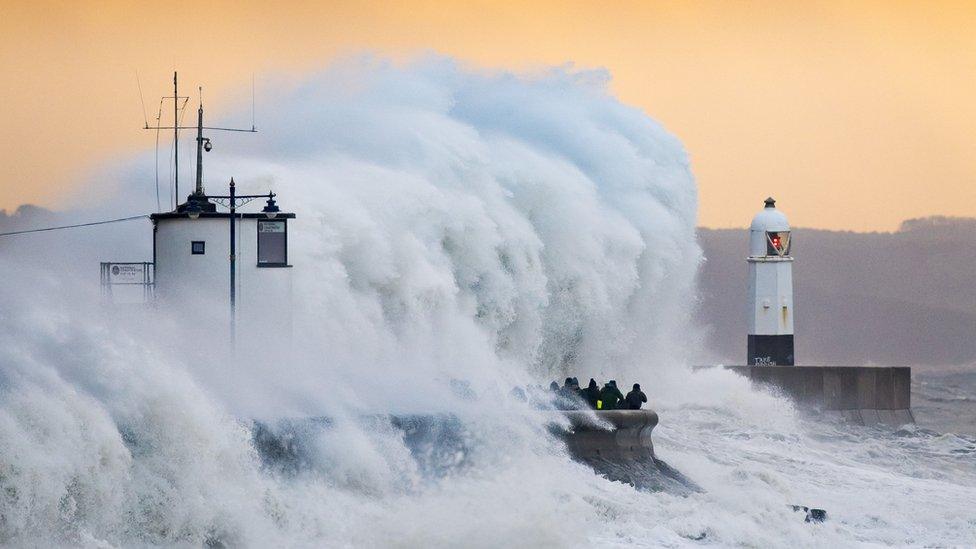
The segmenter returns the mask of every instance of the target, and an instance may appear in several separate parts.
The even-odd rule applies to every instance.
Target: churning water
[[[340,63],[297,87],[277,90],[274,112],[257,141],[217,149],[206,170],[211,184],[233,175],[245,191],[277,190],[282,207],[299,214],[291,229],[296,295],[293,343],[273,361],[242,353],[230,361],[207,313],[104,307],[95,296],[94,261],[148,257],[149,228],[132,226],[0,242],[0,544],[72,544],[97,547],[163,544],[250,546],[447,546],[928,545],[976,545],[976,441],[920,428],[893,433],[805,420],[783,399],[749,389],[747,382],[728,372],[687,368],[701,350],[699,331],[688,321],[696,301],[694,277],[702,255],[695,241],[696,190],[682,145],[646,115],[610,97],[603,72],[550,69],[531,74],[483,73],[437,58],[399,66],[370,58]],[[654,434],[657,454],[699,486],[699,491],[647,491],[604,479],[571,459],[546,429],[546,416],[507,397],[511,387],[565,376],[641,382],[662,419]],[[254,444],[253,424],[327,416],[328,427],[292,431],[302,451],[273,461]],[[131,206],[156,204],[144,191],[150,157],[114,174]],[[418,438],[409,426],[381,419],[388,415],[447,418],[432,436]],[[827,523],[807,524],[790,504],[827,508]],[[473,395],[459,399],[458,381]]]

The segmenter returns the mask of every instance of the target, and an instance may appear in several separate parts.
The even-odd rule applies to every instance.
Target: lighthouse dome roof
[[[790,230],[789,222],[784,214],[775,208],[775,200],[771,198],[767,198],[765,202],[765,206],[753,219],[750,227],[751,231],[772,232],[781,232]]]

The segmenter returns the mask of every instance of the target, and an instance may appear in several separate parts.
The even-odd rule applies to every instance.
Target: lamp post
[[[232,352],[236,347],[236,229],[237,207],[242,206],[256,199],[267,198],[267,202],[262,211],[269,219],[275,218],[280,210],[273,198],[277,195],[270,191],[266,194],[250,195],[236,195],[236,185],[233,177],[229,184],[229,194],[224,196],[199,194],[191,195],[187,205],[187,215],[192,219],[198,219],[203,211],[201,203],[206,203],[210,200],[226,205],[229,209],[230,251],[229,257],[230,273],[230,295],[230,336]]]

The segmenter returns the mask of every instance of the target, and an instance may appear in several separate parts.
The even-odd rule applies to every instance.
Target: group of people
[[[557,408],[567,410],[581,409],[583,404],[597,410],[610,410],[623,409],[638,410],[648,400],[638,383],[634,384],[632,390],[625,395],[618,388],[615,380],[609,380],[601,389],[595,380],[591,378],[587,387],[581,389],[577,377],[568,377],[561,388],[555,380],[550,385],[550,391],[556,394],[554,401]]]
[[[619,389],[615,380],[610,380],[601,388],[592,377],[586,388],[581,388],[577,378],[568,376],[561,387],[556,381],[551,382],[548,392],[539,385],[529,385],[524,388],[514,387],[511,393],[512,397],[523,402],[527,402],[541,409],[580,410],[589,408],[596,410],[638,410],[649,400],[636,382],[631,391],[624,395]]]

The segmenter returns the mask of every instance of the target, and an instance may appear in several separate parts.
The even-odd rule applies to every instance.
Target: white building
[[[794,344],[792,275],[791,236],[790,227],[785,215],[775,208],[775,200],[767,197],[764,209],[755,216],[750,227],[750,251],[747,260],[750,272],[749,287],[750,302],[747,350],[747,365],[795,365]]]
[[[225,326],[233,327],[240,339],[253,340],[269,334],[290,334],[292,299],[292,269],[288,259],[288,223],[296,214],[279,212],[272,195],[261,212],[235,213],[228,211],[218,211],[214,201],[227,203],[228,198],[194,194],[174,212],[157,213],[150,216],[154,226],[153,241],[154,285],[156,303],[159,308],[180,310],[181,316],[202,325],[215,322],[219,331]],[[237,311],[231,323],[231,310]],[[235,248],[232,262],[231,241]]]
[[[131,263],[101,263],[102,292],[113,303],[118,303],[123,292],[135,302],[153,302],[161,312],[177,313],[170,317],[198,339],[212,341],[226,336],[229,350],[249,352],[267,342],[279,350],[291,340],[292,268],[289,262],[288,224],[296,215],[279,211],[272,193],[256,195],[238,195],[232,178],[227,195],[206,194],[203,183],[203,155],[212,150],[211,139],[204,135],[204,130],[256,132],[253,122],[250,128],[205,127],[201,89],[201,102],[197,110],[195,186],[183,204],[178,204],[173,211],[155,213],[150,216],[153,226],[153,257],[151,262]],[[179,197],[179,131],[188,128],[180,126],[178,80],[174,71],[173,82],[173,126],[145,126],[147,130],[173,129],[174,134],[173,180],[174,196]],[[268,201],[259,212],[236,210],[255,200]],[[185,347],[205,353],[224,346],[211,344]]]

